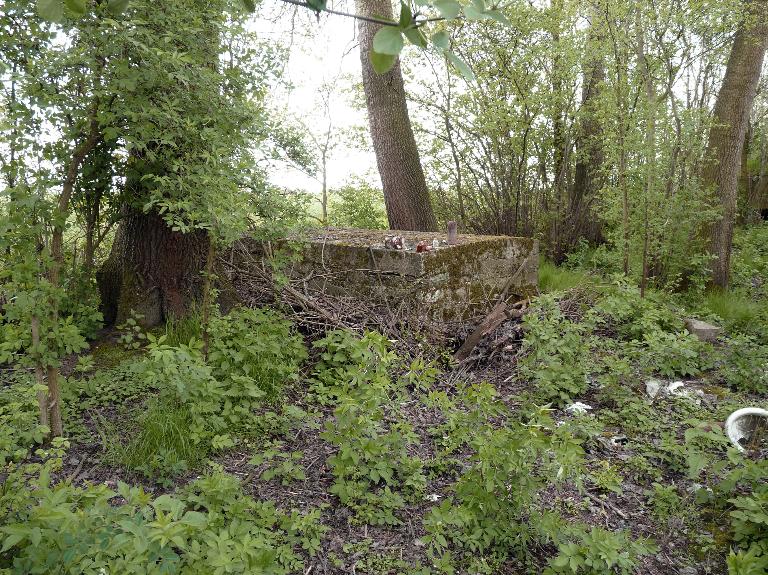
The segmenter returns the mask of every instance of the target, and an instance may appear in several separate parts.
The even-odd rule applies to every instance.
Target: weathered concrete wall
[[[508,292],[510,296],[527,296],[536,292],[538,283],[538,242],[528,237],[458,235],[456,245],[447,246],[445,233],[331,229],[321,231],[308,239],[303,250],[303,258],[288,271],[292,277],[305,279],[310,287],[329,293],[378,298],[398,306],[404,305],[418,315],[434,320],[447,321],[463,319],[486,311],[511,278],[515,277]],[[385,238],[394,235],[403,236],[407,250],[385,249]],[[431,247],[434,239],[440,243],[437,249],[421,253],[415,251],[416,244],[423,239]]]

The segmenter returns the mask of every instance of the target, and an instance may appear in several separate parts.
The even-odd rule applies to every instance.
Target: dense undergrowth
[[[274,310],[241,308],[211,321],[209,353],[204,352],[199,320],[172,321],[163,332],[145,334],[128,323],[119,342],[104,342],[80,359],[64,385],[66,439],[42,448],[33,380],[26,370],[5,365],[0,393],[0,573],[408,573],[665,573],[693,567],[702,573],[759,574],[768,572],[768,461],[733,449],[720,424],[733,409],[747,405],[765,406],[768,396],[767,231],[765,226],[745,231],[737,239],[733,291],[726,294],[649,292],[643,299],[632,284],[581,261],[568,268],[542,267],[542,290],[524,321],[524,339],[504,353],[501,380],[484,381],[480,370],[456,369],[439,350],[414,354],[378,333],[327,332],[323,338],[306,342],[289,319]],[[683,318],[693,315],[718,322],[726,329],[717,343],[702,343],[684,329]],[[684,380],[686,393],[647,396],[646,382]],[[93,458],[110,473],[101,482],[86,476],[69,460]],[[577,400],[588,405],[581,414],[564,409]],[[303,487],[315,498],[292,499]],[[259,495],[271,489],[274,501]]]

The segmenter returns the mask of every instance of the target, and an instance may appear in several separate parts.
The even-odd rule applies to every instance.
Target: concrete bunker
[[[308,288],[332,295],[373,298],[427,319],[438,321],[458,321],[485,314],[506,288],[508,297],[524,297],[536,294],[538,282],[538,241],[531,238],[459,234],[451,245],[445,232],[421,232],[330,228],[319,230],[301,240],[300,259],[287,270],[289,276],[303,281]]]

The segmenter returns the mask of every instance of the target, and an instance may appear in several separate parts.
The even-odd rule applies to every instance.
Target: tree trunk
[[[602,129],[596,102],[605,78],[605,67],[603,58],[598,45],[601,40],[595,29],[598,24],[592,24],[588,47],[592,47],[594,55],[588,59],[584,72],[584,82],[582,92],[581,115],[577,145],[578,152],[574,170],[574,181],[570,197],[569,215],[571,222],[571,232],[569,242],[571,249],[582,237],[594,245],[602,240],[600,220],[593,210],[593,204],[602,186],[601,175],[604,159],[601,134]]]
[[[132,212],[120,223],[109,257],[97,274],[103,314],[106,324],[120,323],[125,320],[132,310],[144,316],[140,322],[147,327],[157,325],[172,316],[180,317],[188,312],[193,302],[200,299],[203,289],[203,270],[205,266],[209,240],[205,231],[197,230],[185,234],[171,230],[157,213]]]
[[[722,218],[712,226],[710,252],[714,256],[711,281],[714,286],[724,288],[728,287],[734,222],[736,214],[741,158],[749,117],[756,91],[768,39],[768,0],[745,0],[745,17],[736,33],[720,91],[715,105],[713,123],[710,130],[703,179],[704,185],[713,188],[722,212]]]
[[[371,135],[383,188],[390,229],[427,231],[436,230],[437,226],[408,112],[403,80],[399,60],[388,73],[380,75],[375,72],[369,58],[374,36],[381,25],[361,20],[359,24],[361,66]],[[389,0],[356,0],[356,10],[362,16],[392,19],[392,8]]]

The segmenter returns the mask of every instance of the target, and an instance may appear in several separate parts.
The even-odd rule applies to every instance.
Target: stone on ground
[[[690,318],[685,320],[685,325],[688,331],[695,336],[701,341],[706,342],[715,342],[722,331],[720,327],[708,323],[697,319]]]

